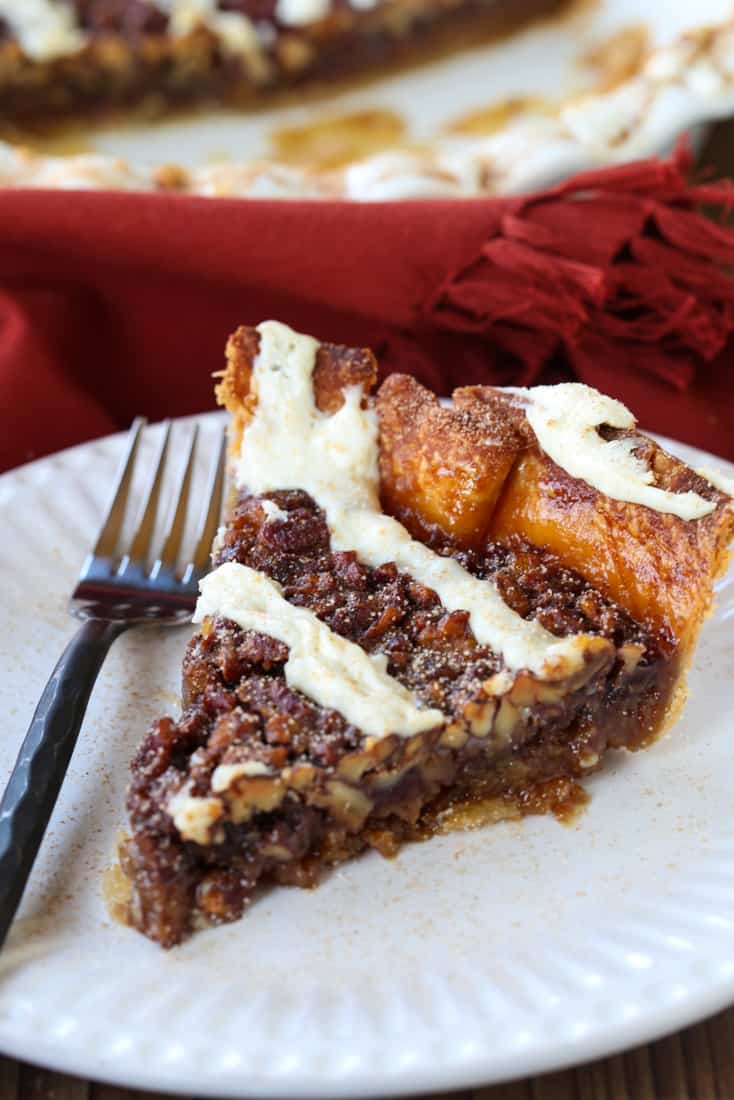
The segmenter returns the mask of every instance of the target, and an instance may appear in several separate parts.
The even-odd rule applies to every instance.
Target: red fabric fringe
[[[221,368],[225,339],[237,325],[274,317],[327,340],[377,349],[383,373],[408,370],[440,393],[471,383],[520,384],[577,377],[627,403],[644,426],[734,458],[734,281],[728,269],[734,261],[734,229],[706,218],[704,208],[734,206],[733,184],[690,183],[691,156],[683,144],[669,161],[649,161],[586,173],[541,194],[519,197],[373,204],[216,200],[177,195],[99,192],[9,191],[0,193],[0,469],[127,424],[138,413],[154,419],[212,408],[211,373]]]
[[[500,220],[497,230],[463,266],[449,273],[422,307],[422,325],[425,333],[469,333],[511,357],[525,384],[536,380],[541,371],[558,352],[572,370],[582,375],[590,360],[603,369],[633,369],[647,371],[682,391],[692,383],[698,363],[713,360],[722,350],[734,328],[734,280],[724,266],[734,264],[734,230],[709,220],[700,208],[714,203],[727,213],[734,203],[734,185],[729,181],[716,184],[688,184],[691,156],[687,145],[682,142],[669,162],[652,161],[582,174],[539,197],[524,198]]]

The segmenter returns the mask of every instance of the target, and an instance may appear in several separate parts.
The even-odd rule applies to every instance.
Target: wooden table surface
[[[734,1100],[734,1010],[733,1006],[713,1018],[655,1042],[606,1059],[547,1075],[487,1088],[450,1094],[450,1100]],[[0,1054],[0,1100],[163,1100],[163,1094],[124,1089],[85,1081],[4,1058]],[[734,176],[734,119],[714,127],[701,157],[701,163],[715,166],[718,175]],[[183,1100],[195,1100],[192,1094]]]

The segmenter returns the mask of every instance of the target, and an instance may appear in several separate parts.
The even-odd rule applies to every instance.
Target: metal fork
[[[91,553],[86,558],[68,610],[83,624],[64,651],[41,697],[0,804],[0,947],[4,942],[21,899],[70,761],[94,683],[113,640],[130,627],[143,624],[176,625],[190,620],[201,577],[207,572],[211,547],[220,517],[224,480],[224,431],[220,435],[208,478],[207,493],[194,550],[180,568],[178,562],[185,525],[198,435],[196,425],[191,433],[178,491],[167,532],[158,553],[150,554],[171,434],[171,422],[166,423],[135,533],[124,553],[119,545],[134,473],[139,440],[146,422],[140,417],[132,425],[111,504]]]

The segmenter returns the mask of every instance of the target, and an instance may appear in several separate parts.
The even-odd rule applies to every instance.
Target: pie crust
[[[201,625],[183,660],[183,714],[154,723],[133,763],[128,805],[130,829],[119,854],[130,888],[128,921],[167,948],[199,926],[237,919],[265,884],[315,885],[325,870],[370,847],[392,857],[403,843],[441,830],[524,813],[566,812],[584,799],[579,784],[611,748],[639,749],[656,739],[682,703],[685,670],[734,533],[731,487],[712,474],[696,473],[639,432],[626,408],[581,385],[508,391],[476,386],[457,390],[449,408],[411,377],[393,374],[374,393],[378,369],[372,352],[315,342],[273,322],[234,333],[217,396],[230,412],[232,496],[196,616]]]

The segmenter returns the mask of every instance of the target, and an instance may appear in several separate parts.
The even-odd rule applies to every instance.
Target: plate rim
[[[439,1071],[407,1069],[382,1078],[370,1074],[343,1084],[337,1080],[303,1076],[294,1087],[293,1079],[247,1077],[252,1085],[213,1078],[211,1084],[195,1082],[194,1094],[212,1100],[386,1100],[393,1096],[431,1096],[438,1093],[487,1088],[576,1067],[625,1052],[678,1032],[714,1016],[734,1003],[734,977],[732,973],[712,995],[699,994],[692,1012],[685,1011],[686,1001],[670,1009],[655,1025],[641,1028],[636,1020],[616,1026],[610,1043],[600,1034],[596,1040],[585,1038],[564,1042],[558,1055],[536,1056],[537,1061],[523,1052],[517,1052],[502,1061],[493,1060],[491,1075],[481,1066],[491,1064],[480,1059],[458,1069],[447,1068]],[[12,1049],[6,1046],[0,1026],[0,1053],[4,1056],[69,1075],[124,1088],[151,1090],[173,1096],[189,1094],[190,1090],[183,1079],[130,1070],[107,1070],[103,1058],[81,1065],[73,1056],[65,1057],[56,1043],[45,1043],[49,1052],[38,1058],[31,1041],[16,1043]]]
[[[435,1070],[410,1068],[338,1078],[302,1073],[296,1081],[290,1077],[248,1075],[244,1081],[238,1069],[234,1077],[212,1074],[211,1083],[199,1081],[194,1085],[198,1095],[210,1097],[291,1097],[295,1100],[315,1100],[319,1097],[376,1097],[473,1088],[538,1075],[610,1055],[694,1024],[734,1002],[734,950],[728,974],[700,980],[681,1000],[658,1007],[641,1018],[619,1020],[605,1028],[593,1027],[589,1034],[575,1038],[564,1037],[527,1050],[513,1050],[500,1057],[485,1054]],[[134,1068],[89,1051],[82,1063],[77,1047],[65,1054],[63,1041],[46,1037],[41,1041],[19,1037],[0,1020],[0,1050],[5,1056],[44,1066],[65,1073],[133,1088],[149,1088],[174,1095],[187,1090],[186,1082],[179,1075]],[[0,489],[17,478],[19,493],[27,492],[46,469],[93,448],[123,441],[126,432],[117,432],[90,440],[18,466],[0,475]],[[691,462],[718,466],[728,475],[734,474],[734,462],[657,433],[654,438]],[[173,419],[174,424],[226,418],[226,412],[211,411]]]

